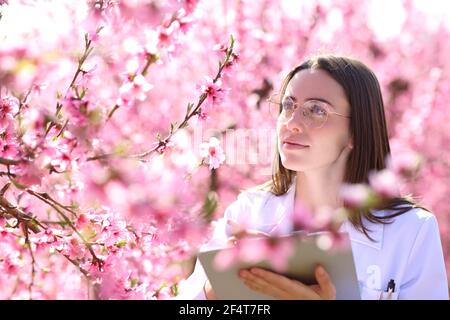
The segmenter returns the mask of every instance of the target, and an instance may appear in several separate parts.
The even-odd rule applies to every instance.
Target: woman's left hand
[[[315,274],[318,284],[312,285],[306,285],[299,281],[291,279],[279,274],[260,268],[241,269],[239,275],[244,284],[251,289],[257,292],[271,296],[277,299],[290,300],[318,300],[322,299],[327,300],[331,300],[336,299],[336,289],[330,277],[323,267],[317,266],[315,270]]]

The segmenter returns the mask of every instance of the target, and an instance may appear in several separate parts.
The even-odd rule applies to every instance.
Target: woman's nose
[[[286,128],[291,131],[296,132],[303,132],[304,130],[304,125],[301,120],[298,114],[298,112],[294,112],[292,116],[286,120]]]

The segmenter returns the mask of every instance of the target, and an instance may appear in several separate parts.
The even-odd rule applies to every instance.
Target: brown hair
[[[351,184],[362,183],[368,183],[369,172],[381,170],[386,168],[385,160],[390,153],[390,147],[385,117],[383,100],[379,83],[374,73],[365,65],[359,61],[348,57],[332,55],[321,55],[310,58],[294,68],[288,73],[282,84],[279,97],[283,96],[288,84],[297,72],[307,69],[319,69],[326,72],[342,86],[350,105],[350,129],[353,140],[353,148],[347,161],[343,182]],[[349,216],[349,221],[370,239],[367,228],[363,223],[362,217],[364,216],[373,223],[390,223],[391,219],[406,212],[415,207],[425,208],[416,205],[412,197],[408,196],[391,199],[384,202],[375,209],[381,209],[394,210],[393,214],[382,216],[376,216],[369,210],[363,210]],[[259,187],[268,190],[277,196],[285,194],[293,181],[296,172],[288,169],[282,165],[280,155],[277,148],[273,165],[272,179]]]

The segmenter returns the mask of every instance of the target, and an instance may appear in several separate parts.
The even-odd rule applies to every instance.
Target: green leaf
[[[188,115],[191,111],[194,105],[193,103],[188,103],[187,109],[187,113]]]
[[[176,283],[172,285],[171,289],[174,296],[177,296],[179,293],[178,286]]]
[[[20,183],[15,179],[11,179],[11,180],[15,187],[19,189],[24,190],[28,187],[27,186]]]
[[[115,243],[115,245],[116,247],[121,248],[126,246],[127,242],[126,240],[122,240]]]
[[[83,99],[86,93],[86,91],[84,87],[79,95],[79,99]]]
[[[170,124],[171,126],[170,133],[173,133],[175,128],[176,128],[177,124],[177,122],[172,123]]]
[[[206,219],[209,220],[212,216],[216,209],[218,205],[218,196],[216,192],[215,191],[211,191],[209,192],[208,192],[207,196],[203,205],[203,213]]]
[[[130,281],[130,286],[131,288],[135,288],[136,287],[138,283],[138,279],[136,278],[132,278]]]
[[[102,112],[99,108],[95,108],[97,109],[94,109],[88,113],[88,117],[91,124],[96,125],[100,124],[101,123],[103,118],[102,116]]]

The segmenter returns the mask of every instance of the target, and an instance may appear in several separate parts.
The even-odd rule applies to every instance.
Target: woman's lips
[[[282,147],[283,146],[284,148],[293,149],[303,149],[309,147],[309,146],[289,141],[283,141]]]

